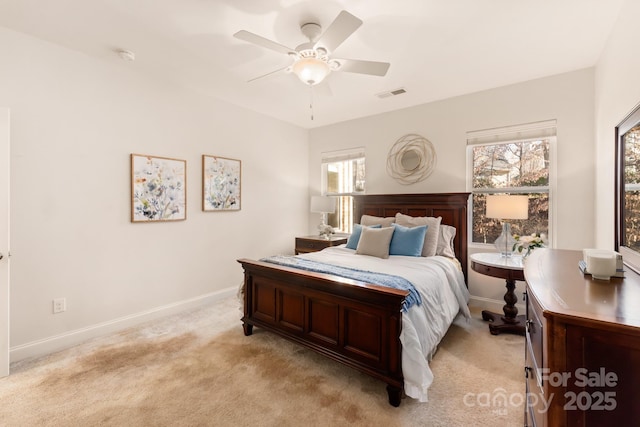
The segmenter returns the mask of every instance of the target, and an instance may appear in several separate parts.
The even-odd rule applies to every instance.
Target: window
[[[616,140],[615,151],[616,165],[615,172],[616,179],[615,204],[616,220],[615,249],[621,253],[626,264],[635,271],[640,271],[640,105],[616,127]]]
[[[364,147],[353,149],[322,153],[322,190],[323,194],[337,197],[336,212],[328,215],[327,223],[333,227],[337,232],[351,233],[354,221],[353,214],[353,195],[365,192],[365,162]]]
[[[493,243],[502,232],[502,224],[499,219],[485,218],[486,196],[490,194],[524,194],[529,196],[529,211],[527,220],[510,220],[512,232],[519,235],[537,233],[550,234],[550,205],[551,155],[556,133],[555,120],[503,128],[471,132],[467,133],[468,154],[471,171],[472,212],[471,243]]]

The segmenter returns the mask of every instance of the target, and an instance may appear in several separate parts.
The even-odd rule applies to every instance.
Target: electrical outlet
[[[53,313],[60,313],[66,311],[66,298],[57,298],[53,300]]]

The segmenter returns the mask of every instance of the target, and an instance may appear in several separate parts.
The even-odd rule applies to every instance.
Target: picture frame
[[[209,155],[202,155],[202,210],[206,212],[223,211],[237,211],[241,209],[241,160]]]
[[[158,222],[186,220],[186,160],[139,154],[131,154],[130,158],[131,166],[131,222]]]

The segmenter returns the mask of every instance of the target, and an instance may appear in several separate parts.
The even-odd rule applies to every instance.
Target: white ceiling
[[[310,128],[578,69],[595,66],[625,0],[242,0],[0,0],[0,25],[44,39],[104,60],[183,85],[189,88],[306,128]],[[288,56],[235,39],[232,35],[242,28],[292,48],[306,41],[299,28],[302,23],[314,21],[326,28],[343,9],[363,20],[364,24],[334,51],[336,57],[390,62],[391,66],[385,78],[336,71],[327,77],[328,87],[318,88],[313,96],[314,121],[310,114],[311,91],[292,74],[279,73],[248,83],[250,79],[288,65],[292,61]],[[135,52],[136,60],[127,64],[115,53],[120,48]],[[408,91],[402,95],[381,99],[375,94],[403,87]]]

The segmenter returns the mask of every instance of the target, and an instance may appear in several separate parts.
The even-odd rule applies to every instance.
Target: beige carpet
[[[0,426],[335,426],[352,425],[375,426],[519,426],[523,424],[524,364],[524,338],[511,335],[491,336],[476,310],[472,322],[457,321],[448,332],[431,364],[435,377],[427,404],[406,397],[398,409],[388,405],[385,384],[354,371],[258,328],[250,338],[242,334],[238,301],[234,298],[228,298],[214,305],[100,339],[46,357],[13,364],[11,376],[0,380]]]

